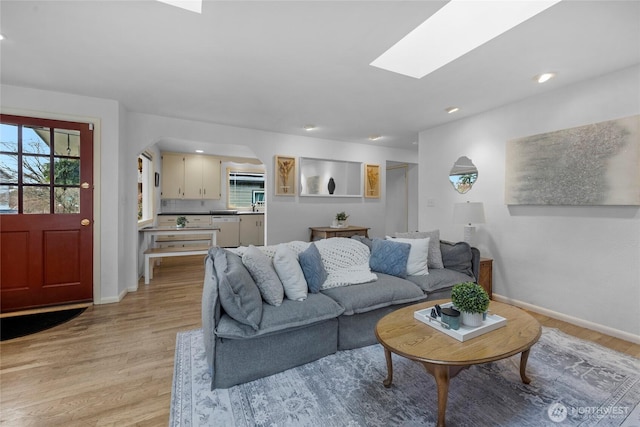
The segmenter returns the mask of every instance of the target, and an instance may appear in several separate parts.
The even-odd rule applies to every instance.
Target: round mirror
[[[461,194],[468,192],[470,190],[477,179],[478,170],[469,157],[463,156],[456,160],[450,172],[449,179],[455,190]]]

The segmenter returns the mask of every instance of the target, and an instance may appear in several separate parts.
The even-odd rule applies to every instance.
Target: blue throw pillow
[[[323,284],[327,277],[327,273],[325,269],[319,252],[315,244],[312,242],[306,250],[299,254],[298,259],[309,288],[309,292],[314,293],[318,293],[322,284]]]
[[[398,242],[391,240],[377,239],[373,239],[370,260],[370,267],[372,271],[383,273],[403,278],[407,278],[407,263],[411,247],[409,243]]]

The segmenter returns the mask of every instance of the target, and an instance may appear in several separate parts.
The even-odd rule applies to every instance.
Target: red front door
[[[93,132],[89,124],[5,115],[0,115],[0,303],[2,312],[93,300]]]

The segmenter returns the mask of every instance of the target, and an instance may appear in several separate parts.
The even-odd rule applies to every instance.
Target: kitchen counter
[[[221,210],[213,210],[215,211],[197,212],[164,212],[156,214],[159,216],[167,216],[171,215],[175,216],[202,215],[222,216],[225,215],[263,215],[265,211],[255,211],[257,212],[249,211]]]
[[[194,215],[235,215],[239,213],[237,210],[214,210],[210,211],[190,212],[162,212],[157,214],[158,216],[169,215],[177,215],[181,216]]]

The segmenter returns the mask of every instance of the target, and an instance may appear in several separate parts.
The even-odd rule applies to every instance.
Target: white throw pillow
[[[419,239],[397,238],[393,238],[389,236],[386,236],[387,239],[391,239],[398,242],[409,243],[411,247],[407,263],[407,275],[428,275],[428,251],[430,238]]]
[[[280,244],[276,249],[273,259],[273,265],[283,285],[285,294],[288,299],[299,301],[303,301],[307,298],[308,286],[298,260],[298,257],[294,250],[284,244]]]

